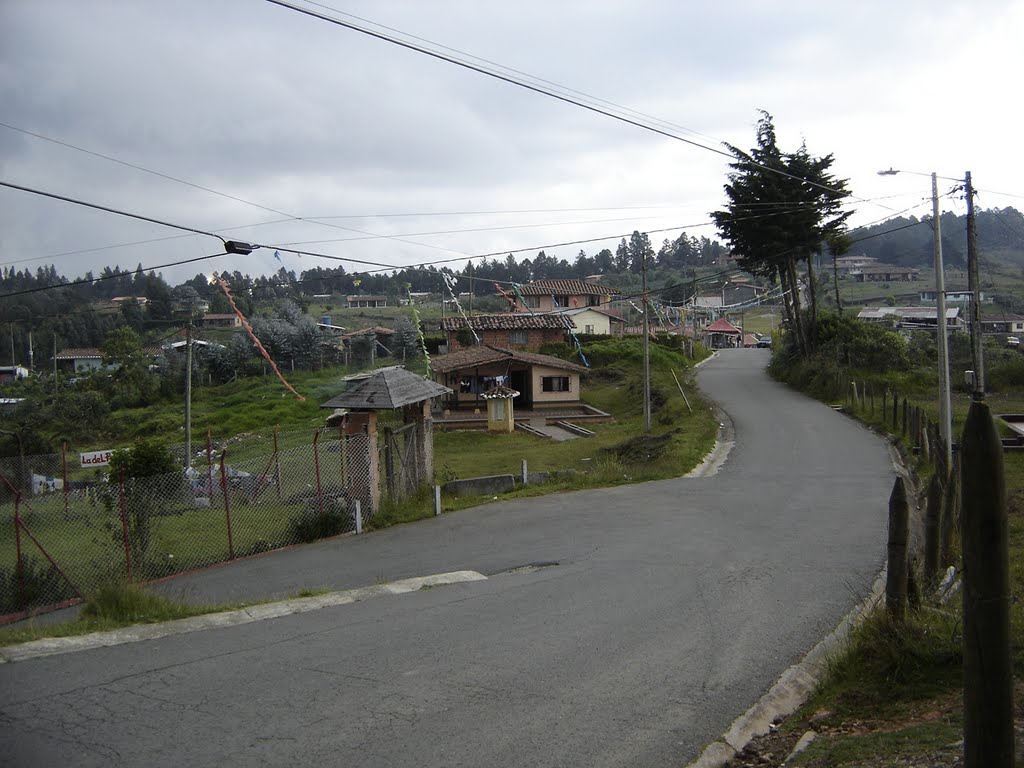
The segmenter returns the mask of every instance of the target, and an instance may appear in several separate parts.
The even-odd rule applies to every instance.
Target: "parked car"
[[[764,336],[757,341],[755,346],[758,348],[771,348],[771,343],[772,341],[770,336]]]
[[[1020,346],[1020,341],[1019,337],[1013,336],[1009,336],[1006,340],[1007,344],[1011,346]]]

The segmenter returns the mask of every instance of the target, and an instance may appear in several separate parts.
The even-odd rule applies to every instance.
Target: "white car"
[[[1014,336],[1010,336],[1006,338],[1006,343],[1011,346],[1020,346],[1020,341],[1019,337]]]

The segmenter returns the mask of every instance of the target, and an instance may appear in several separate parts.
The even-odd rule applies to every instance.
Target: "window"
[[[565,376],[546,376],[542,378],[542,390],[545,392],[570,392],[569,381],[569,377]]]
[[[540,307],[540,296],[523,296],[522,299],[525,307],[535,309]]]
[[[600,306],[600,296],[596,295],[590,295],[588,299],[588,306]]]
[[[568,308],[570,305],[568,296],[553,296],[553,302],[555,307],[560,308]]]
[[[529,332],[525,330],[514,330],[509,332],[509,344],[512,345],[525,346],[529,344]]]
[[[587,324],[589,325],[585,325],[585,328],[584,333],[590,335],[596,334],[595,333],[595,326],[593,325]]]

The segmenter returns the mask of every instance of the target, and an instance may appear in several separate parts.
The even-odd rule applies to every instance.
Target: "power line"
[[[214,233],[145,216],[82,200],[16,184],[0,180],[0,186],[5,187],[86,207],[125,217],[131,218],[187,232],[209,236],[224,242],[224,238]]]
[[[113,279],[123,278],[126,273],[120,272],[115,274],[103,275],[91,278],[82,278],[45,286],[38,286],[0,295],[0,300],[58,288],[73,287],[81,285],[91,285],[97,282]],[[149,272],[174,266],[198,262],[229,255],[227,251],[224,252],[196,257],[144,268],[143,272]]]
[[[487,68],[443,53],[412,42],[307,8],[282,0],[265,0],[270,3],[292,11],[372,37],[475,72],[610,118],[727,158],[734,162],[737,158],[732,152],[704,144],[627,116],[615,113],[572,97]],[[838,189],[802,178],[788,172],[757,161],[744,152],[739,150],[749,162],[762,169],[831,192],[843,192]],[[334,9],[319,3],[310,3],[330,10]],[[510,72],[516,71],[502,65],[495,65]],[[537,82],[542,82],[542,78],[526,75]],[[381,28],[385,27],[370,21]],[[851,199],[859,200],[851,195]]]

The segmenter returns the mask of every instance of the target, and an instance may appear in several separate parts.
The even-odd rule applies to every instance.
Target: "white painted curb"
[[[42,639],[0,649],[0,663],[11,663],[49,656],[154,639],[208,629],[234,626],[363,601],[375,597],[413,592],[422,588],[485,580],[486,576],[474,571],[457,571],[419,577],[305,598],[298,598],[258,605],[236,610],[210,614],[156,624],[137,625],[120,629],[72,637]]]

